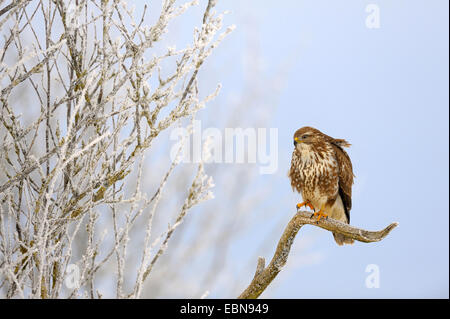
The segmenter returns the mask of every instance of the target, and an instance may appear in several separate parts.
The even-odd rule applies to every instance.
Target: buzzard
[[[291,162],[291,167],[288,175],[290,179],[292,188],[301,194],[303,199],[302,203],[297,204],[297,209],[308,205],[314,212],[313,216],[318,216],[318,220],[327,216],[345,223],[350,223],[351,198],[353,179],[352,162],[343,147],[349,147],[350,145],[345,139],[335,139],[327,135],[312,127],[304,127],[297,130],[294,135],[294,149]],[[333,233],[334,239],[338,245],[349,244],[353,244],[353,239],[346,237],[341,234]]]

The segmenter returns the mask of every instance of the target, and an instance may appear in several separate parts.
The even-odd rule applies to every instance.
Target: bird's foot
[[[305,201],[301,203],[299,203],[295,206],[297,206],[297,209],[299,209],[305,206],[307,206],[312,210],[314,211],[314,207],[312,205],[309,201]]]
[[[318,220],[319,222],[322,217],[327,218],[328,216],[322,209],[317,212],[315,212],[311,215],[311,219],[314,215],[314,217],[318,216],[317,222]]]

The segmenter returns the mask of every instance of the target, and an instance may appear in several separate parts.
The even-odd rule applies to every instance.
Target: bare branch
[[[398,224],[397,222],[392,223],[381,231],[369,231],[352,226],[330,218],[326,218],[319,221],[315,218],[311,218],[311,212],[300,211],[295,214],[286,227],[279,241],[274,255],[268,266],[264,269],[264,258],[260,257],[258,260],[257,269],[253,279],[249,286],[239,295],[238,299],[251,299],[258,298],[261,294],[278,274],[287,261],[291,246],[298,232],[303,225],[308,224],[316,226],[335,233],[339,233],[352,238],[358,241],[367,243],[380,241],[386,237]]]
[[[24,3],[26,1],[21,1],[15,0],[17,1],[13,1],[8,5],[1,9],[0,10],[0,16],[1,16],[6,13],[12,9],[13,9],[19,5]]]

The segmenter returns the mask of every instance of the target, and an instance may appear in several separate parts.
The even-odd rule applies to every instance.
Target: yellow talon
[[[319,222],[322,217],[326,218],[329,216],[321,209],[317,212],[313,212],[315,213],[311,216],[318,216],[317,222],[318,220]]]
[[[309,201],[305,201],[301,203],[298,203],[297,205],[297,209],[299,209],[305,206],[307,206],[312,210],[314,211],[314,207],[312,205]]]

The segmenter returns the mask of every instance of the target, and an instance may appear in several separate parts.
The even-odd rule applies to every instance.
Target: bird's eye
[[[309,137],[309,135],[308,134],[304,134],[302,137],[302,139],[305,139]]]

